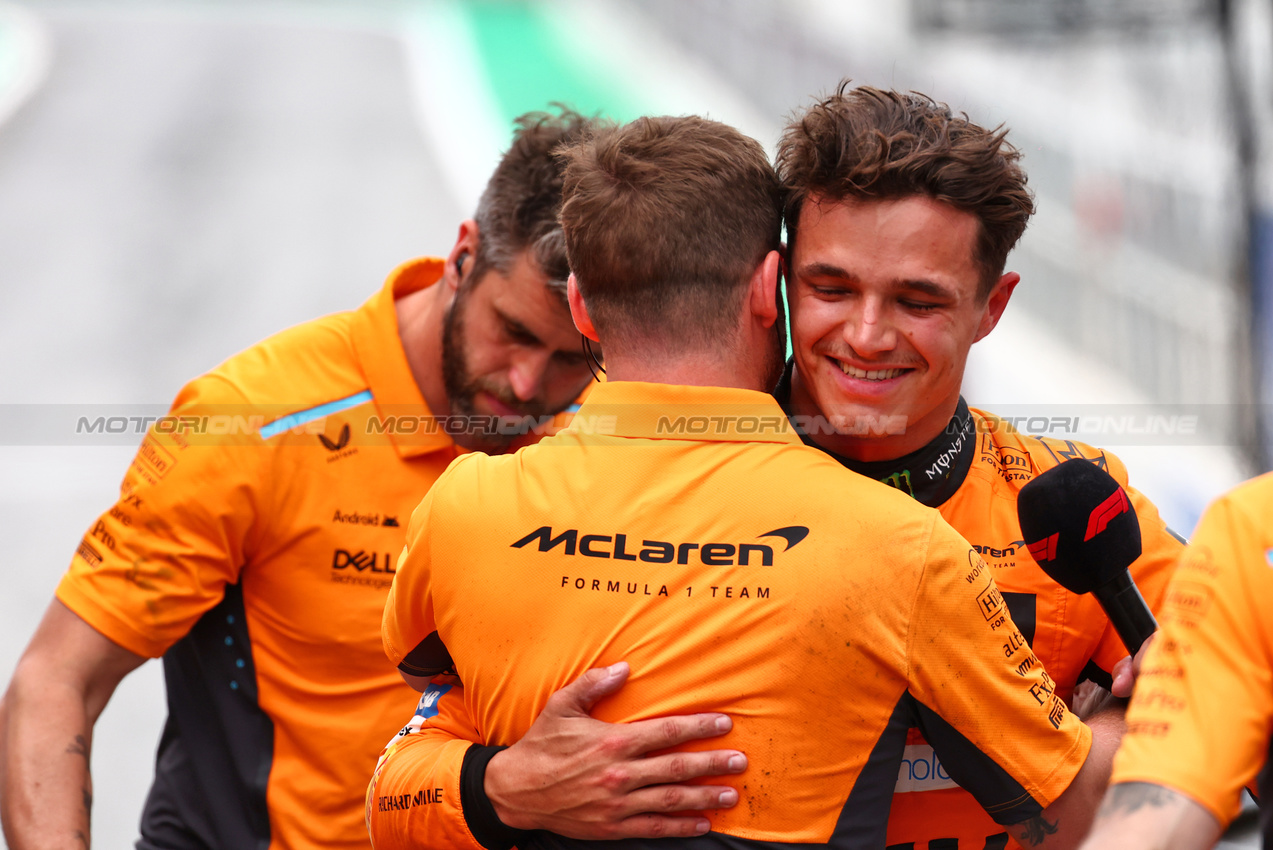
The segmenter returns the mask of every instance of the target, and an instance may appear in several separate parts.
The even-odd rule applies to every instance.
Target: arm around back
[[[385,749],[368,793],[367,823],[375,846],[381,850],[428,845],[491,850],[513,845],[521,829],[541,829],[578,839],[688,837],[705,833],[711,824],[696,811],[734,806],[739,793],[732,787],[694,784],[694,779],[740,773],[746,768],[746,757],[736,749],[667,753],[667,748],[723,734],[733,726],[728,716],[712,713],[666,717],[615,725],[591,718],[589,712],[598,701],[618,690],[628,678],[628,664],[620,663],[607,668],[591,670],[553,695],[525,737],[508,748],[480,747],[481,737],[465,710],[461,685],[435,686],[435,697],[426,692],[415,720]],[[429,805],[415,804],[421,788]]]
[[[1006,828],[1015,841],[1028,850],[1041,847],[1050,850],[1071,850],[1079,845],[1090,829],[1111,775],[1114,755],[1125,728],[1124,711],[1121,706],[1114,706],[1087,718],[1086,724],[1091,731],[1091,746],[1080,769],[1063,792],[1039,815],[1023,822]]]
[[[0,706],[0,814],[9,848],[18,850],[89,845],[92,786],[89,765],[93,726],[121,679],[147,660],[107,639],[57,599],[53,600],[22,656]]]

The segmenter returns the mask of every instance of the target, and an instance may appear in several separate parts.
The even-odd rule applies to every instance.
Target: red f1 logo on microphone
[[[1059,531],[1046,538],[1037,541],[1028,545],[1028,550],[1032,557],[1038,562],[1050,561],[1056,557]]]
[[[1111,521],[1118,516],[1130,510],[1130,506],[1125,491],[1120,487],[1090,513],[1084,542],[1090,540],[1099,533],[1103,532]]]

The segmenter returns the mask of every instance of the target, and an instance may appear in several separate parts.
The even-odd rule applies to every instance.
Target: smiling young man
[[[815,194],[799,203],[799,222],[793,230],[791,307],[801,341],[790,383],[790,405],[794,413],[832,424],[813,437],[818,445],[859,461],[893,461],[924,447],[946,428],[956,410],[969,346],[993,330],[1020,276],[1010,272],[989,283],[968,248],[978,240],[978,218],[924,194],[875,200],[850,197],[834,200]],[[917,470],[898,481],[902,489],[916,477]]]
[[[168,416],[155,423],[123,481],[120,500],[86,534],[0,705],[0,812],[10,848],[88,846],[92,787],[88,762],[93,725],[120,680],[149,657],[163,657],[169,708],[153,785],[141,822],[140,848],[367,848],[361,798],[377,753],[417,697],[384,662],[378,628],[410,512],[452,459],[469,450],[500,452],[538,437],[545,420],[571,403],[592,379],[566,306],[564,242],[557,220],[562,176],[553,150],[588,131],[591,121],[566,110],[524,115],[471,220],[463,222],[448,258],[406,262],[363,307],[291,328],[248,349],[182,388]],[[675,718],[664,746],[700,735]]]
[[[970,408],[959,394],[969,349],[994,329],[1021,278],[1005,269],[1006,257],[1023,232],[1034,207],[1018,157],[1002,131],[989,131],[922,95],[843,85],[790,124],[779,146],[778,170],[787,193],[789,286],[794,362],[775,393],[810,442],[855,471],[901,490],[939,512],[986,557],[1015,621],[1063,699],[1070,702],[1080,681],[1091,680],[1124,696],[1130,691],[1130,672],[1116,671],[1127,652],[1094,598],[1070,593],[1045,576],[1026,550],[1016,515],[1016,494],[1036,474],[1072,457],[1085,457],[1128,486],[1122,462],[1108,452],[1079,443],[1024,436],[988,413]],[[952,778],[955,768],[935,758],[929,742],[943,733],[921,716],[896,785],[888,834],[889,846],[934,850],[1004,848],[1010,839]],[[1128,487],[1141,527],[1144,550],[1130,570],[1150,605],[1156,608],[1182,547],[1147,499]],[[1087,718],[1106,770],[1122,730],[1122,706],[1114,705]]]

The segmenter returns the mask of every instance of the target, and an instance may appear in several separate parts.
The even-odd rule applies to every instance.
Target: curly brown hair
[[[624,126],[599,128],[591,139],[563,150],[567,165],[561,216],[571,267],[598,330],[655,340],[675,340],[679,348],[713,349],[733,339],[749,276],[766,255],[780,246],[782,198],[776,175],[761,145],[730,126],[696,116],[640,118]]]
[[[861,86],[852,89],[845,79],[833,93],[794,117],[784,132],[778,147],[777,169],[785,194],[784,214],[790,251],[797,240],[796,226],[804,202],[812,196],[818,200],[893,199],[920,194],[974,215],[980,223],[973,257],[981,273],[978,295],[984,299],[1003,272],[1007,256],[1024,231],[1035,206],[1020,164],[1021,153],[1005,139],[1007,131],[1002,125],[989,131],[924,94]]]
[[[525,250],[548,279],[550,287],[565,299],[565,281],[569,274],[564,240],[558,219],[562,195],[562,164],[555,155],[560,147],[578,140],[591,131],[595,121],[559,103],[551,103],[557,114],[541,111],[525,113],[514,120],[516,129],[511,146],[503,155],[481,196],[475,215],[479,238],[471,279],[477,283],[491,267],[507,274],[517,256]]]

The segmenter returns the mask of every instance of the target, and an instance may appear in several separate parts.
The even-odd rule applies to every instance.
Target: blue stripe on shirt
[[[261,438],[267,440],[278,434],[320,418],[372,401],[374,397],[369,389],[351,396],[322,404],[312,408],[285,416],[262,427],[260,431]]]

